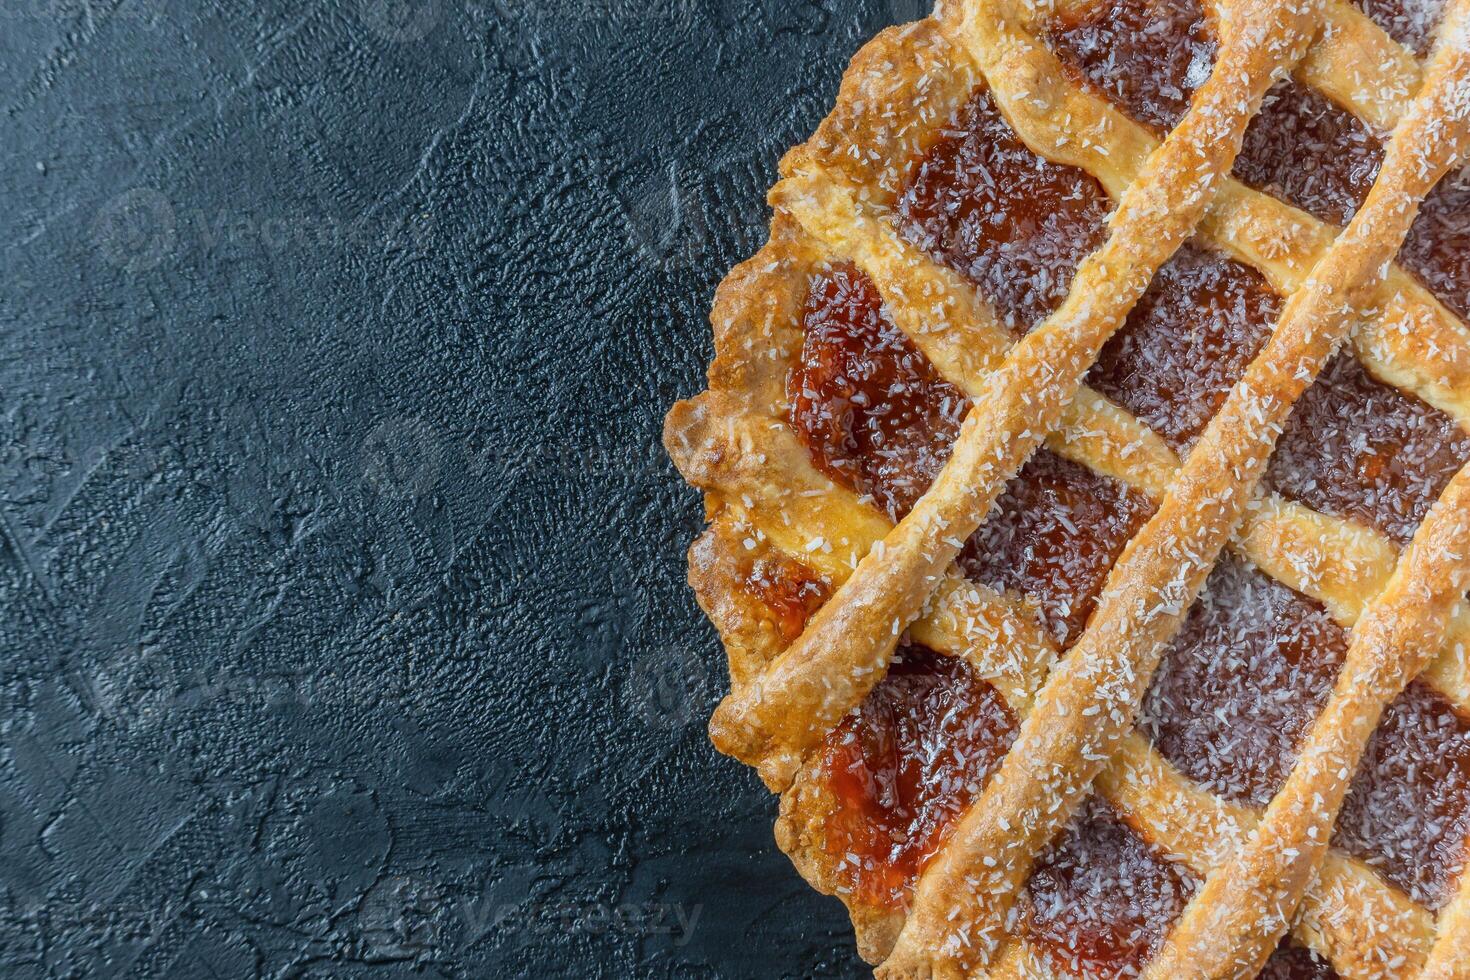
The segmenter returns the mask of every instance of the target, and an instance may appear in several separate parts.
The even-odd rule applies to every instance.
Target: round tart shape
[[[1044,9],[1016,0],[965,0],[880,35],[855,56],[831,115],[782,161],[769,242],[721,284],[711,318],[717,350],[706,391],[670,410],[664,442],[684,477],[704,493],[710,527],[690,548],[690,582],[728,651],[732,689],[711,727],[718,747],[755,765],[781,798],[776,840],[811,884],[847,904],[860,952],[886,976],[1174,976],[1358,977],[1455,976],[1470,940],[1470,666],[1470,617],[1462,602],[1470,566],[1470,216],[1461,167],[1470,129],[1454,98],[1470,89],[1469,2],[1427,16],[1423,4],[1172,0],[1076,0]]]

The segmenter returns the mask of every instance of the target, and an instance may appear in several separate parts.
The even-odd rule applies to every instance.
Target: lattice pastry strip
[[[1095,396],[1083,394],[1081,414],[1073,412],[1071,432],[1067,436],[1053,437],[1052,444],[1064,452],[1076,455],[1092,457],[1088,461],[1096,465],[1098,458],[1115,462],[1121,459],[1126,465],[1114,468],[1114,475],[1121,475],[1156,495],[1169,482],[1177,465],[1169,448],[1159,444],[1156,438],[1150,446],[1146,436],[1132,440],[1142,446],[1142,453],[1135,453],[1133,459],[1129,460],[1129,452],[1120,448],[1119,442],[1132,444],[1127,434],[1130,428],[1137,433],[1141,427],[1127,419],[1111,405]],[[835,245],[839,253],[846,251],[856,253],[866,248],[868,253],[864,257],[863,265],[881,267],[885,258],[871,249],[871,243],[877,239],[873,236],[860,233],[854,234],[851,229],[844,228],[840,219],[832,227],[833,234],[823,234],[830,244]],[[930,111],[931,116],[944,111],[944,97],[952,99],[955,92],[965,92],[973,82],[973,78],[968,76],[964,64],[949,66],[950,70],[933,76],[937,81],[925,75],[926,83],[930,85],[932,94],[938,96],[933,100],[941,107]],[[1273,558],[1273,542],[1278,544],[1283,535],[1291,535],[1293,519],[1272,521],[1270,518],[1256,521],[1245,538],[1246,542],[1257,541],[1261,544],[1259,558]],[[1356,614],[1356,606],[1361,607],[1361,596],[1372,593],[1377,587],[1363,591],[1354,589],[1354,577],[1350,575],[1335,588],[1330,585],[1323,591],[1323,597],[1343,608],[1333,611],[1349,622]],[[932,279],[943,279],[944,270],[923,266],[911,271],[907,283],[901,271],[894,279],[900,289],[909,286],[914,279],[920,280],[920,289],[909,288],[909,296],[901,296],[892,288],[884,288],[884,298],[896,310],[918,293],[918,299],[923,300],[923,276],[930,275]],[[1379,543],[1369,532],[1360,550],[1369,555],[1361,564],[1367,569],[1363,574],[1369,581],[1376,575],[1382,579],[1382,567],[1392,561],[1392,545]],[[937,303],[948,303],[950,309],[938,319],[965,319],[967,290],[954,290],[941,283],[941,287],[931,292]],[[790,530],[804,526],[827,528],[844,526],[827,520],[833,515],[822,513],[820,498],[825,492],[808,480],[813,495],[818,498],[818,502],[801,503],[795,509],[810,508],[813,512],[805,516],[819,518],[812,524],[800,519],[788,522],[777,521],[776,524],[788,523]],[[989,369],[1004,349],[1006,339],[1002,338],[992,346],[976,345],[973,355],[979,366],[976,370]],[[900,120],[890,133],[877,134],[889,138],[890,148],[906,140],[914,141],[914,135],[923,125],[914,126]],[[748,438],[752,447],[771,437],[771,433],[759,431],[755,425],[736,434],[732,430],[730,434],[734,441],[727,439],[727,444],[735,444]],[[1314,70],[1313,65],[1332,61],[1319,53],[1334,46],[1330,40],[1315,47],[1298,74],[1306,76]],[[1159,837],[1167,839],[1170,833],[1168,812],[1155,812],[1152,817],[1140,817],[1145,824],[1151,821],[1156,825],[1152,829]],[[728,411],[721,407],[706,405],[710,418],[706,420],[719,424],[720,418],[728,421],[740,418],[741,412],[732,405]],[[731,633],[726,630],[727,646],[731,648],[732,671],[736,676],[736,687],[741,687],[743,682],[737,667],[736,644],[731,642]],[[723,485],[728,489],[731,473],[727,471],[719,474],[708,473],[713,479],[696,481],[712,486]],[[839,543],[854,553],[861,553],[864,538],[871,535],[855,534],[851,541],[844,540]],[[1418,915],[1419,926],[1404,926],[1405,934],[1422,933],[1423,913],[1412,909],[1407,913],[1411,919]],[[785,203],[792,212],[800,211],[803,202],[800,194],[787,198]],[[1299,505],[1278,501],[1270,506],[1277,510],[1302,510]],[[780,529],[767,518],[758,523],[772,531],[772,537],[780,538]],[[1105,793],[1117,800],[1124,795],[1109,789],[1110,778],[1104,777],[1102,788]],[[759,484],[758,475],[743,468],[741,476],[749,484]],[[854,523],[868,525],[869,530],[882,530],[865,514]],[[1341,923],[1343,918],[1340,912],[1333,912],[1330,900],[1325,907],[1328,911],[1328,918]],[[1339,530],[1333,528],[1330,533],[1340,536],[1346,531],[1349,538],[1366,536],[1345,529]],[[1326,577],[1312,571],[1307,574],[1307,579],[1334,578],[1329,567]],[[782,550],[795,551],[799,542],[787,541],[781,542]],[[908,323],[904,327],[918,340],[924,340],[924,332],[911,329]],[[676,434],[688,427],[674,424],[675,419],[671,416],[671,432]],[[731,379],[734,383],[724,386],[731,390],[739,390],[743,379]],[[985,319],[984,312],[976,307],[971,313],[976,321]],[[863,141],[854,141],[854,145],[883,144],[883,139]],[[785,481],[785,488],[801,487],[803,480]],[[690,454],[686,452],[681,467],[689,471]],[[910,37],[917,45],[925,43],[921,31],[918,37]],[[1203,873],[1206,867],[1195,860],[1194,864],[1196,872]],[[974,375],[975,371],[963,369],[958,372],[961,377]],[[819,180],[811,183],[819,191],[825,189],[825,185]],[[808,217],[806,221],[809,230],[819,224]],[[707,600],[712,592],[701,590],[701,597]],[[1349,877],[1361,877],[1361,873],[1348,870]],[[880,153],[876,156],[888,155],[902,157],[902,153]],[[802,163],[799,152],[793,155],[798,165]],[[1167,765],[1157,760],[1157,767],[1168,770]],[[712,387],[717,388],[715,376],[712,370]],[[785,190],[790,191],[794,182],[788,181]],[[891,287],[891,283],[883,284],[881,276],[875,275],[882,285]],[[719,616],[712,608],[711,616],[719,621]],[[1248,822],[1250,814],[1243,814],[1241,820]],[[1020,684],[1015,690],[1024,690],[1028,685]],[[1176,775],[1175,780],[1181,787],[1185,785]],[[1136,813],[1146,811],[1147,807],[1136,808]],[[953,302],[955,296],[961,297],[958,305]],[[1125,779],[1121,786],[1134,785]],[[878,193],[891,192],[892,188],[888,187]],[[867,188],[863,187],[863,196],[867,199]],[[920,122],[925,124],[933,122],[932,118]],[[1386,100],[1385,105],[1393,106],[1392,100]],[[1140,750],[1147,754],[1151,751],[1146,747]],[[720,504],[728,509],[728,500]],[[745,505],[750,506],[752,502],[748,497]],[[822,162],[830,165],[834,161],[828,160]],[[831,542],[823,542],[823,547],[829,546]],[[1276,573],[1280,575],[1281,569],[1272,569]],[[1124,434],[1124,439],[1118,440],[1120,433]],[[1450,391],[1457,386],[1449,384]],[[1176,849],[1180,849],[1177,844],[1171,843]],[[1335,958],[1341,951],[1334,951]],[[854,508],[860,513],[863,508]],[[1254,192],[1243,192],[1247,196]],[[1392,374],[1391,370],[1382,373]]]
[[[1439,915],[1437,940],[1418,980],[1463,980],[1470,968],[1470,884],[1462,881],[1459,891],[1452,901]]]

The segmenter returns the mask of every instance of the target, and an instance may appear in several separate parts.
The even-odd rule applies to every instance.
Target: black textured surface
[[[0,8],[3,272],[0,305],[0,976],[25,977],[808,976],[858,972],[841,906],[809,891],[770,842],[774,803],[748,770],[713,753],[703,724],[725,681],[719,648],[683,583],[685,547],[700,525],[699,505],[659,450],[661,416],[673,399],[698,391],[711,348],[705,314],[717,279],[763,240],[774,161],[824,115],[851,52],[884,25],[919,15],[918,3],[667,0],[313,0],[7,0]]]

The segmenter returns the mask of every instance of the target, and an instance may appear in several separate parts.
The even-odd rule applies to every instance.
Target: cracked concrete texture
[[[442,0],[221,0],[18,0],[0,12],[0,192],[0,864],[0,973],[7,977],[846,976],[858,968],[840,906],[809,891],[770,842],[775,805],[745,769],[714,754],[702,725],[724,685],[722,654],[683,584],[683,552],[701,513],[657,447],[662,411],[699,387],[711,347],[705,316],[715,282],[762,241],[775,158],[820,120],[850,53],[885,24],[919,14],[905,3],[554,0],[544,5]]]

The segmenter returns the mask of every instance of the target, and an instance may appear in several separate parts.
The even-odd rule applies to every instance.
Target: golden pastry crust
[[[769,682],[786,644],[761,602],[741,589],[749,562],[766,552],[800,561],[835,589],[895,526],[879,509],[816,470],[786,420],[785,381],[802,345],[801,313],[811,275],[831,262],[853,261],[873,280],[895,322],[946,378],[975,400],[1003,406],[1007,392],[1040,390],[1029,375],[1002,370],[1014,340],[971,286],[896,235],[889,213],[912,164],[977,85],[989,84],[1010,125],[1033,150],[1050,159],[1083,167],[1119,201],[1137,183],[1160,139],[1069,80],[1037,35],[1036,12],[1023,3],[951,3],[923,22],[886,31],[856,55],[835,107],[811,140],[783,159],[770,242],[722,284],[712,315],[717,348],[708,391],[670,411],[664,443],[687,480],[705,491],[712,526],[691,550],[691,583],[730,652],[733,702],[758,703],[781,686]],[[863,609],[855,637],[838,628],[806,652],[822,654],[846,637],[866,658],[899,586],[911,591],[901,617],[924,645],[968,660],[1024,722],[1058,652],[1023,601],[957,579],[943,553],[925,547],[916,566],[885,570],[866,597],[890,603],[880,618]],[[1323,602],[1336,619],[1350,627],[1390,579],[1399,549],[1379,532],[1272,496],[1257,499],[1231,546],[1278,580]],[[1293,933],[1347,976],[1401,975],[1426,959],[1436,935],[1434,918],[1358,860],[1333,851],[1308,887]],[[1214,799],[1168,764],[1140,735],[1124,735],[1095,785],[1130,826],[1203,876],[1230,859],[1260,813]],[[1413,392],[1463,422],[1470,418],[1470,333],[1416,281],[1394,268],[1376,294],[1381,314],[1353,338],[1361,358],[1379,377]],[[827,695],[771,699],[770,722],[800,744],[794,752],[742,741],[727,712],[713,727],[717,745],[762,764],[762,776],[782,793],[777,841],[817,889],[841,894],[823,824],[831,806],[810,749],[870,682],[829,703]],[[1419,63],[1352,7],[1327,2],[1319,16],[1331,27],[1298,64],[1296,74],[1383,131],[1395,125],[1419,79]],[[1209,241],[1259,269],[1279,293],[1295,294],[1331,246],[1335,229],[1226,177],[1199,205],[1199,230]],[[1036,426],[1051,449],[1168,503],[1181,461],[1157,435],[1114,403],[1083,387],[1071,401],[1059,396]],[[1104,307],[1117,321],[1194,221],[1176,202],[1165,210],[1173,229],[1163,246],[1115,252],[1142,283],[1110,294],[1105,276],[1078,274],[1074,303],[1055,319]],[[865,959],[885,959],[906,923],[922,934],[903,910],[870,908],[844,894]],[[990,968],[995,975],[1045,975],[1028,939],[1003,942]],[[991,449],[1008,455],[1001,464],[976,462],[993,491],[1030,451],[1014,428]],[[1470,704],[1463,662],[1447,653],[1425,675],[1459,705]],[[892,976],[962,965],[959,959],[932,956],[933,936],[912,961],[890,960]],[[1344,66],[1360,64],[1371,51],[1384,69],[1374,84],[1345,80]],[[988,499],[952,489],[959,510],[988,510]],[[1271,4],[1210,4],[1237,17],[1253,6],[1285,16]],[[1449,647],[1470,637],[1470,625],[1454,622]],[[1228,155],[1212,157],[1211,173],[1228,171]],[[953,837],[935,865],[959,853]],[[1462,903],[1452,904],[1440,925],[1447,928]],[[1077,378],[1097,353],[1084,350]]]

